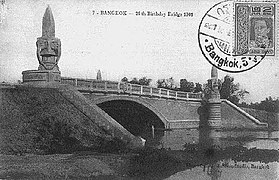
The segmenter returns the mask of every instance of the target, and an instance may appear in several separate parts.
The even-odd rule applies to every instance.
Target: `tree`
[[[273,112],[279,112],[279,99],[273,100],[274,99],[270,96],[263,101],[260,102],[262,103],[260,103],[258,108],[266,111]]]
[[[128,82],[128,78],[127,77],[123,77],[121,80],[121,82]]]
[[[130,82],[129,80],[129,83],[134,84],[139,84],[139,82],[137,78],[133,78]]]
[[[224,78],[224,79],[221,84],[220,93],[220,98],[222,99],[226,99],[230,101],[235,104],[239,104],[240,99],[244,99],[245,95],[250,93],[244,89],[240,89],[240,84],[238,83],[235,84],[234,82],[234,78],[229,76],[230,75],[226,75]]]
[[[202,92],[203,91],[202,86],[203,85],[199,83],[195,83],[195,87],[193,92],[196,93]]]
[[[157,80],[157,87],[160,88],[165,88],[166,86],[166,84],[165,79],[161,79]]]
[[[139,79],[139,81],[138,81],[140,85],[142,85],[149,86],[152,80],[153,79],[150,79],[146,77],[141,77],[143,78]]]
[[[146,78],[148,77],[143,77],[139,79],[138,79],[134,77],[130,82],[127,77],[123,77],[121,80],[121,82],[125,82],[133,84],[143,85],[145,86],[149,86],[152,80],[153,79]]]
[[[218,80],[218,88],[220,92],[220,98],[222,99],[226,99],[237,105],[239,104],[240,99],[244,99],[246,94],[249,94],[249,92],[244,89],[240,89],[240,84],[238,83],[234,83],[234,78],[228,75],[226,75],[223,80]],[[212,81],[210,80],[208,80],[208,82],[205,86],[203,90],[204,96],[206,99],[210,98],[210,94],[212,90]]]
[[[180,79],[180,90],[182,91],[189,92],[193,92],[195,88],[195,84],[192,82],[190,82],[185,79]]]
[[[259,102],[248,104],[243,102],[241,105],[241,107],[254,108],[252,109],[264,110],[269,112],[273,112],[278,113],[279,111],[279,99],[277,98],[278,99],[273,99],[273,98],[269,96],[269,97],[259,103]]]
[[[159,88],[163,88],[167,89],[176,90],[177,88],[174,83],[174,79],[171,77],[172,78],[165,79],[161,79],[157,80],[157,87]]]

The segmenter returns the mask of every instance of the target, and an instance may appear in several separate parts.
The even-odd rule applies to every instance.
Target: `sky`
[[[38,69],[38,61],[36,57],[36,39],[42,35],[42,19],[48,4],[51,8],[55,21],[56,37],[60,39],[62,44],[62,54],[58,65],[61,71],[61,75],[65,77],[96,78],[97,70],[101,70],[103,79],[119,81],[124,77],[130,79],[134,77],[140,78],[145,76],[152,79],[153,86],[158,79],[173,77],[176,83],[185,78],[190,81],[197,82],[204,84],[210,77],[211,65],[203,56],[198,44],[198,28],[203,16],[212,6],[221,1],[217,0],[176,0],[172,1],[162,0],[106,0],[102,1],[76,0],[6,0],[6,10],[1,14],[0,33],[0,81],[15,82],[22,79],[21,71]],[[241,87],[250,92],[244,101],[251,102],[261,101],[270,96],[275,98],[279,97],[279,58],[265,59],[253,69],[239,73],[230,73],[219,71],[220,80],[227,74],[235,78],[235,83],[240,83]],[[166,12],[193,13],[193,17],[157,16],[135,16],[136,11]],[[107,10],[127,11],[127,16],[100,15],[101,11],[109,11]]]

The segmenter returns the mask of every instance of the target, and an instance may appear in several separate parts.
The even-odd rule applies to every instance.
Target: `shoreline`
[[[132,159],[138,155],[129,153],[127,154],[96,153],[94,152],[80,152],[75,154],[63,154],[41,155],[28,154],[20,156],[18,155],[0,155],[0,179],[17,179],[21,178],[28,179],[62,179],[89,178],[103,176],[119,177],[123,177],[127,176],[129,171]]]

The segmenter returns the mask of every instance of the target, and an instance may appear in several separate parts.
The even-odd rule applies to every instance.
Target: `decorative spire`
[[[101,71],[99,70],[98,70],[96,79],[100,81],[102,81]]]
[[[42,37],[46,37],[48,38],[55,37],[55,25],[54,18],[50,7],[49,4],[45,12],[43,17],[42,28]]]
[[[211,79],[218,79],[218,72],[216,67],[214,66],[212,66],[211,73]]]
[[[43,18],[42,25],[42,37],[37,38],[36,47],[37,45],[37,56],[39,63],[38,71],[39,70],[48,70],[59,71],[58,64],[61,54],[61,41],[57,38],[55,36],[55,27],[54,18],[50,7],[49,4],[45,11]]]

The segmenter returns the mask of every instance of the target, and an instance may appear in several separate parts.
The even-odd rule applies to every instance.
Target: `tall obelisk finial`
[[[212,66],[211,73],[211,78],[210,80],[212,92],[211,93],[211,98],[220,99],[219,90],[218,86],[219,88],[218,72],[217,68],[214,66]]]
[[[42,37],[55,37],[55,24],[52,12],[50,6],[48,5],[47,9],[46,9],[43,17],[42,28]]]
[[[211,73],[211,79],[218,79],[218,72],[216,67],[214,66],[212,66]]]
[[[101,71],[99,70],[98,70],[96,79],[100,81],[102,81]]]
[[[55,27],[54,18],[50,7],[49,4],[45,11],[42,22],[42,36],[37,38],[36,47],[37,45],[37,53],[36,51],[38,62],[39,60],[39,65],[38,70],[30,70],[24,71],[22,72],[23,76],[23,82],[26,83],[36,84],[57,82],[57,83],[61,82],[61,74],[59,70],[58,63],[59,60],[61,55],[61,43],[60,39],[56,38],[55,35]]]

